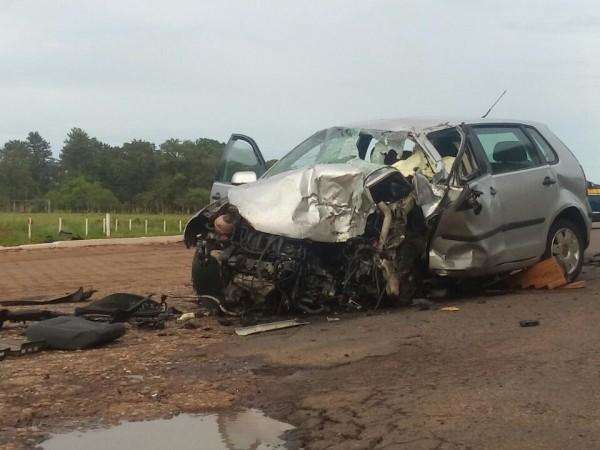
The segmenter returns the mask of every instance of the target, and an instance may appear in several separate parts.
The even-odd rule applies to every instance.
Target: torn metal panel
[[[375,210],[375,205],[369,192],[365,187],[365,178],[380,166],[366,164],[359,167],[346,164],[335,164],[319,165],[287,172],[267,178],[258,183],[244,185],[233,188],[229,191],[229,202],[238,208],[240,215],[250,223],[254,229],[266,233],[300,239],[308,239],[319,242],[342,242],[364,233],[367,216]]]
[[[309,322],[299,322],[296,318],[291,320],[281,321],[269,323],[260,324],[252,326],[239,328],[235,329],[235,333],[240,336],[244,336],[270,331],[300,326],[309,324]]]

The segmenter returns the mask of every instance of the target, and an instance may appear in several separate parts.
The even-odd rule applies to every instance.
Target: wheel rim
[[[575,233],[570,228],[560,228],[555,234],[552,241],[552,254],[565,268],[567,275],[573,274],[577,269],[581,256],[579,241]]]

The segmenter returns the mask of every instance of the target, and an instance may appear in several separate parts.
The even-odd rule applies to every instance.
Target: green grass
[[[92,213],[88,214],[78,213],[8,213],[0,212],[0,246],[11,246],[30,243],[42,243],[70,239],[69,235],[58,234],[58,226],[59,218],[62,218],[62,230],[82,239],[86,239],[85,230],[85,218],[88,218],[88,232],[87,239],[105,238],[102,226],[105,214]],[[184,215],[170,214],[159,215],[155,214],[111,214],[111,237],[129,237],[174,235],[179,234],[179,220],[184,228],[189,217]],[[32,240],[28,239],[28,217],[32,218]],[[148,229],[146,235],[145,228],[145,220],[148,220]],[[166,233],[163,228],[163,220],[166,220]],[[118,219],[118,227],[115,231],[115,219]],[[129,222],[130,218],[132,227],[129,231]]]

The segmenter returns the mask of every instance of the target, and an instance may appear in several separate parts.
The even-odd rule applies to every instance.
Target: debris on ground
[[[523,289],[533,288],[540,289],[544,288],[553,289],[564,286],[568,284],[565,274],[564,268],[558,262],[555,257],[551,257],[541,261],[527,269],[516,274],[511,281],[512,284]]]
[[[563,289],[576,289],[585,288],[586,286],[586,284],[585,280],[581,280],[573,282],[561,287]]]
[[[177,318],[177,322],[179,323],[183,323],[195,318],[196,316],[196,314],[192,312],[188,312],[181,315]]]
[[[460,308],[455,306],[445,306],[447,307],[442,307],[438,310],[443,311],[448,311],[453,312],[460,311]]]
[[[46,305],[68,303],[77,303],[86,301],[92,297],[96,290],[90,290],[84,291],[83,287],[80,287],[79,289],[72,293],[57,298],[49,299],[40,298],[32,299],[10,300],[0,300],[0,306],[29,306]]]
[[[136,325],[153,328],[164,328],[164,322],[169,319],[177,316],[180,312],[172,308],[169,308],[164,296],[160,303],[152,299],[152,295],[146,296],[127,293],[115,293],[93,302],[83,307],[75,309],[75,315],[83,317],[91,320],[95,320],[115,322],[121,322],[128,321]]]
[[[521,320],[518,324],[522,327],[531,327],[538,326],[540,322],[537,320]]]
[[[0,309],[0,328],[2,328],[4,322],[18,322],[41,321],[61,316],[66,314],[48,310],[37,310],[13,311],[6,309]]]
[[[80,317],[67,316],[63,316],[35,323],[31,325],[26,329],[25,334],[30,341],[43,341],[51,348],[63,350],[72,350],[83,349],[103,345],[113,341],[124,335],[126,331],[125,325],[121,323],[112,323],[110,324],[90,321]]]
[[[12,346],[6,347],[0,344],[0,361],[4,360],[7,356],[22,356],[38,352],[48,347],[44,341],[35,341],[33,342],[22,342],[17,348],[13,349]]]
[[[275,330],[310,324],[307,322],[300,322],[296,319],[291,319],[293,320],[288,320],[268,323],[253,325],[253,326],[237,328],[235,329],[235,333],[240,336],[244,336]]]
[[[338,317],[326,317],[326,320],[329,322],[339,321],[342,320]]]

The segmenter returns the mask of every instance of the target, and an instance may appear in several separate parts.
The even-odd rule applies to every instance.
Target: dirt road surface
[[[131,328],[122,339],[104,348],[74,352],[51,351],[0,361],[0,445],[4,448],[30,448],[51,432],[166,416],[184,412],[203,412],[235,407],[255,407],[280,420],[290,423],[298,428],[288,436],[291,448],[336,449],[583,448],[600,448],[600,307],[600,268],[586,264],[582,278],[588,282],[584,290],[524,291],[514,294],[441,303],[460,307],[460,311],[419,311],[409,308],[382,311],[372,314],[343,315],[335,322],[311,318],[311,325],[241,338],[212,318],[204,318],[197,329],[186,329],[172,322],[161,331],[143,331]],[[172,304],[185,311],[194,311],[189,280],[191,253],[179,244],[9,252],[0,256],[0,300],[63,293],[81,286],[98,288],[100,295],[118,291],[170,293]],[[0,339],[17,339],[23,328],[13,327],[0,331]],[[589,255],[600,251],[600,230],[595,230]],[[538,327],[520,328],[520,319],[539,319]]]

